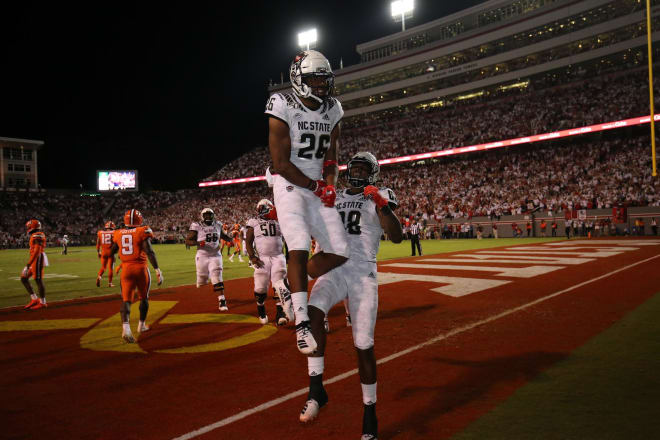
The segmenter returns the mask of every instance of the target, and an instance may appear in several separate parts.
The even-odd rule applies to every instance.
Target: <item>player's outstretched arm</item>
[[[315,190],[317,186],[316,182],[303,174],[295,165],[290,162],[291,146],[291,142],[288,125],[279,119],[271,117],[269,120],[269,148],[275,171],[281,175],[290,182],[298,186]]]
[[[161,271],[158,264],[156,255],[151,244],[151,238],[146,238],[142,243],[141,247],[146,254],[152,266],[156,272],[158,277],[158,285],[161,285],[164,279]]]
[[[233,241],[233,238],[228,235],[222,231],[221,230],[220,235],[221,239],[226,241],[230,243],[234,242]]]
[[[191,230],[189,230],[185,240],[185,244],[189,246],[194,246],[199,244],[197,240],[198,235],[197,231]]]
[[[390,240],[394,243],[401,243],[403,239],[403,234],[401,224],[399,220],[390,207],[386,205],[382,208],[377,208],[381,226],[386,233]]]
[[[254,239],[254,231],[252,227],[246,227],[246,237],[245,244],[246,242],[247,251],[250,261],[254,266],[261,269],[264,265],[263,261],[257,256],[253,245]]]

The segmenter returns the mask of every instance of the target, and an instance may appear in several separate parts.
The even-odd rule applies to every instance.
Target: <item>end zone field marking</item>
[[[82,329],[90,327],[99,321],[100,321],[100,318],[82,318],[80,319],[64,319],[17,321],[0,321],[0,331],[28,331],[51,330],[59,330]]]
[[[660,254],[623,267],[557,292],[551,294],[528,303],[505,311],[501,313],[465,326],[457,328],[446,333],[439,335],[424,342],[378,360],[376,364],[380,365],[406,355],[443,340],[515,313],[576,289],[660,257]],[[257,413],[307,393],[309,388],[303,388],[249,409],[175,438],[174,440],[189,440]],[[341,381],[358,373],[358,369],[353,369],[324,381],[325,385]]]
[[[387,267],[430,269],[452,270],[461,271],[472,271],[493,272],[496,276],[520,278],[529,278],[566,268],[563,266],[537,266],[533,265],[528,267],[518,268],[487,266],[470,266],[435,264],[413,263],[392,263],[383,265]]]

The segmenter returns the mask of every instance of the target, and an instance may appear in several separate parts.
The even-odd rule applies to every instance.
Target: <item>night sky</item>
[[[220,2],[165,5],[170,2],[142,4],[88,2],[87,6],[53,2],[43,5],[21,2],[10,9],[0,6],[3,22],[0,32],[2,52],[0,110],[0,136],[43,140],[46,144],[39,154],[39,181],[44,188],[95,188],[96,169],[138,169],[141,189],[175,189],[196,187],[197,182],[256,145],[267,145],[267,120],[263,114],[269,78],[278,83],[283,72],[287,81],[289,63],[297,51],[297,32],[316,26],[320,37],[317,49],[324,53],[336,70],[342,57],[345,67],[360,62],[355,45],[401,31],[401,25],[390,18],[390,1],[309,1],[236,2],[239,6],[227,7]],[[481,2],[477,0],[459,1],[417,0],[414,18],[405,23],[408,29]]]

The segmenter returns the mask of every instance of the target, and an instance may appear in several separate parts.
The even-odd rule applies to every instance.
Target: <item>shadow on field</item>
[[[388,319],[405,318],[420,314],[438,307],[435,305],[425,305],[423,306],[418,306],[398,308],[396,309],[384,311],[378,313],[378,320]]]
[[[469,405],[483,398],[493,387],[508,384],[522,380],[527,381],[533,379],[544,369],[567,357],[565,353],[534,352],[512,357],[495,358],[482,361],[476,361],[436,358],[432,360],[438,363],[433,369],[433,374],[428,386],[413,386],[402,389],[396,396],[395,401],[408,401],[411,411],[407,417],[391,425],[382,426],[379,437],[385,439],[391,438],[402,434],[414,434],[414,438],[430,438],[434,436],[433,431],[426,425],[430,421],[435,421],[463,406]],[[438,384],[442,379],[444,371],[455,378],[448,383]],[[419,371],[420,377],[429,377],[429,372]],[[486,405],[494,404],[494,399],[490,399]],[[443,437],[455,434],[446,432]],[[428,402],[421,407],[420,402]],[[452,372],[446,371],[459,369]]]

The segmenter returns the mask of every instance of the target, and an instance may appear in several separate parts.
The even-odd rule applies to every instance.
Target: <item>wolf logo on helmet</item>
[[[334,77],[329,61],[320,52],[313,50],[306,50],[296,55],[290,67],[290,78],[293,90],[299,97],[306,98],[310,98],[322,103],[332,95],[334,86]]]
[[[267,199],[261,199],[257,205],[257,213],[259,218],[264,219],[271,219],[271,213],[275,208],[271,201]]]

